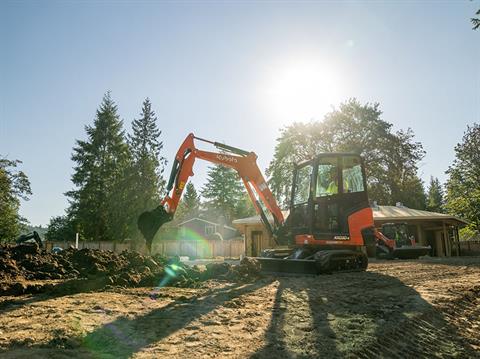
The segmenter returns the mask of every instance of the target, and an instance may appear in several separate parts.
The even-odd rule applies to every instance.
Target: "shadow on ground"
[[[164,307],[151,311],[144,315],[133,318],[120,318],[99,328],[86,336],[83,340],[83,346],[93,353],[101,354],[108,347],[107,353],[116,358],[128,358],[133,354],[183,328],[196,319],[222,306],[228,301],[239,296],[255,291],[272,282],[263,280],[255,283],[246,285],[236,284],[214,290],[206,296],[194,297],[186,302],[180,302],[176,301]]]
[[[236,284],[211,290],[209,293],[186,299],[177,300],[165,306],[134,317],[122,317],[101,326],[81,338],[74,338],[77,342],[71,349],[77,348],[77,355],[107,358],[127,358],[152,346],[206,314],[224,306],[230,300],[242,295],[248,295],[263,287],[277,287],[274,297],[266,295],[258,300],[265,300],[265,308],[271,308],[271,320],[263,338],[257,338],[245,343],[245,356],[256,358],[330,358],[357,357],[361,358],[382,357],[394,358],[445,357],[473,358],[479,356],[458,330],[445,319],[444,314],[436,309],[421,297],[419,293],[395,277],[373,272],[346,273],[313,277],[272,277],[249,284]],[[29,349],[55,348],[56,343],[28,345]],[[225,353],[219,352],[214,353],[221,357]],[[181,346],[186,343],[170,344]],[[253,349],[254,354],[246,354]],[[229,330],[225,324],[225,331]]]
[[[333,358],[354,357],[366,358],[377,357],[400,358],[439,357],[460,357],[471,358],[480,356],[455,327],[447,322],[443,314],[430,305],[413,289],[394,277],[372,272],[364,272],[320,277],[309,280],[299,281],[289,277],[279,278],[279,284],[275,298],[270,325],[265,336],[266,344],[251,356],[255,358]]]
[[[108,277],[106,276],[90,279],[85,278],[81,279],[70,279],[59,283],[43,285],[39,293],[27,294],[20,297],[11,297],[7,299],[2,298],[0,305],[0,315],[9,312],[9,311],[18,309],[24,306],[50,299],[58,298],[76,294],[102,290],[109,284]]]

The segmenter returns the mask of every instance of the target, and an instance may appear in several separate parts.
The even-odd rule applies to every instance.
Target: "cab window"
[[[294,197],[293,201],[295,205],[307,202],[309,197],[311,179],[312,171],[312,165],[308,165],[298,169],[295,181],[295,188]]]
[[[343,159],[342,173],[343,181],[343,192],[348,193],[361,192],[365,190],[361,164],[359,158],[355,156],[344,156]]]
[[[337,157],[324,157],[320,158],[318,168],[316,188],[316,197],[321,197],[333,195],[338,193],[338,176]]]

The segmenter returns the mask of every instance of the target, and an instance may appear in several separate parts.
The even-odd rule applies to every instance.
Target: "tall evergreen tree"
[[[334,110],[326,115],[323,121],[313,121],[309,123],[295,123],[282,129],[275,148],[274,157],[266,171],[270,178],[269,182],[274,194],[285,207],[288,203],[294,164],[311,158],[320,152],[352,152],[360,154],[364,158],[367,170],[367,179],[371,199],[383,204],[394,204],[399,201],[409,207],[423,209],[425,205],[425,194],[422,182],[417,175],[417,164],[425,155],[421,144],[413,140],[413,134],[411,130],[394,132],[391,124],[381,119],[381,112],[378,104],[369,104],[361,105],[357,100],[353,99],[340,105],[339,109]]]
[[[9,160],[0,156],[0,243],[12,241],[18,236],[26,220],[19,215],[20,199],[27,200],[29,195],[31,195],[30,183],[26,174],[22,171],[16,170],[21,161],[17,160]]]
[[[256,211],[248,194],[245,191],[240,201],[236,204],[235,209],[235,219],[248,217],[252,216],[256,214]],[[264,208],[264,209],[267,213],[269,211]]]
[[[189,182],[186,187],[186,189],[182,202],[189,213],[193,215],[198,215],[198,213],[200,209],[200,197],[197,192],[193,184],[194,183]]]
[[[209,218],[217,222],[221,222],[224,218],[227,223],[231,223],[231,221],[237,217],[239,206],[244,197],[245,193],[239,177],[237,173],[233,169],[219,165],[214,166],[209,168],[207,176],[207,182],[201,192],[202,196],[205,200],[205,205]]]
[[[201,202],[200,197],[197,192],[192,182],[189,182],[186,187],[181,201],[175,215],[175,219],[177,223],[195,217],[199,215]]]
[[[426,209],[433,212],[444,213],[444,195],[442,186],[438,178],[434,178],[433,175],[430,179],[430,183],[428,188],[427,201],[427,205]]]
[[[446,172],[449,176],[446,185],[446,208],[449,212],[467,220],[470,222],[469,228],[472,230],[480,230],[480,180],[480,124],[474,123],[473,126],[468,126],[461,143],[457,144],[455,148],[456,157],[453,163]]]
[[[128,225],[127,199],[123,190],[125,177],[130,161],[130,154],[124,137],[123,122],[118,118],[117,107],[108,92],[104,97],[102,103],[97,111],[93,126],[86,126],[87,140],[77,140],[71,159],[76,163],[72,177],[72,181],[76,187],[74,190],[67,192],[71,205],[70,211],[74,214],[80,230],[86,239],[105,240],[122,239],[127,235]]]
[[[167,160],[161,154],[164,143],[160,140],[161,132],[157,125],[157,118],[152,108],[150,100],[147,98],[143,103],[141,114],[139,119],[135,119],[132,123],[132,135],[128,135],[128,141],[132,156],[132,166],[130,170],[129,189],[130,206],[133,210],[131,227],[136,229],[136,220],[139,214],[144,211],[149,210],[159,205],[160,196],[164,190],[165,182],[163,178],[163,174]]]
[[[158,127],[156,114],[152,109],[150,100],[147,97],[143,103],[141,117],[132,122],[132,127],[133,135],[129,135],[129,143],[133,158],[133,164],[137,171],[139,189],[148,191],[143,197],[146,204],[152,200],[157,200],[159,195],[163,192],[165,183],[163,175],[167,161],[161,154],[163,147],[163,143],[160,139],[162,132]]]
[[[47,230],[45,234],[45,238],[50,241],[58,241],[73,240],[77,232],[76,228],[75,221],[69,214],[65,214],[67,215],[52,217],[47,227]]]
[[[477,15],[477,17],[475,17],[471,18],[471,22],[473,26],[473,30],[478,30],[480,27],[480,9],[476,11],[475,15]]]

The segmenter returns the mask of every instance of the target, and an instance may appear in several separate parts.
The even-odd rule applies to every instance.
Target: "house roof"
[[[259,214],[255,216],[250,217],[234,220],[232,223],[235,225],[248,225],[261,224],[262,222]],[[273,217],[270,213],[266,214],[266,215],[269,221],[273,224],[274,220],[273,221]],[[282,212],[285,219],[288,215],[290,211],[282,211]]]
[[[393,221],[424,220],[449,220],[459,222],[459,224],[468,224],[468,222],[460,218],[447,214],[414,209],[403,206],[377,206],[372,207],[373,213],[374,221],[380,221],[382,222]],[[259,215],[240,219],[232,221],[234,225],[253,225],[262,223]],[[273,218],[271,214],[266,216],[273,224]],[[284,217],[288,217],[288,211],[283,211]]]
[[[218,227],[222,226],[221,224],[209,221],[201,218],[195,217],[190,219],[189,219],[178,224],[177,227],[179,227],[185,224],[186,223],[196,220],[204,222]],[[234,228],[226,225],[223,225],[223,227],[229,229],[233,231],[237,231],[238,230]]]
[[[451,220],[459,222],[462,224],[468,224],[468,222],[460,218],[456,217],[452,215],[440,213],[414,209],[403,206],[373,206],[373,216],[375,221],[382,221],[415,220]]]

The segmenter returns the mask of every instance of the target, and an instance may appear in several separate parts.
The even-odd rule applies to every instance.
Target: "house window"
[[[206,224],[205,227],[205,235],[210,235],[215,233],[215,226],[210,224]]]

